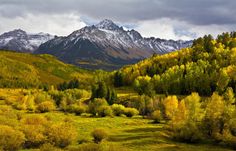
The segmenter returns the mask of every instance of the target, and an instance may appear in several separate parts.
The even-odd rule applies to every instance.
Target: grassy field
[[[121,88],[116,88],[117,96],[120,98],[125,98],[129,97],[134,98],[138,96],[138,93],[136,92],[132,89],[128,87],[119,87]]]
[[[142,119],[141,117],[128,118],[124,117],[118,117],[110,118],[112,117],[100,118],[92,118],[84,116],[76,116],[72,114],[67,114],[56,112],[51,113],[45,113],[44,115],[52,119],[50,120],[61,121],[65,119],[70,120],[74,123],[77,128],[79,136],[79,141],[84,142],[84,144],[88,143],[92,143],[92,138],[90,134],[96,128],[102,128],[106,130],[109,135],[107,139],[101,143],[105,145],[113,146],[113,148],[119,148],[119,150],[136,151],[154,151],[158,150],[163,151],[169,151],[169,150],[173,151],[177,150],[188,151],[227,151],[231,150],[216,145],[206,144],[192,144],[178,143],[170,139],[163,128],[166,125],[162,124],[153,124],[151,120],[146,119]],[[76,143],[75,146],[79,146]],[[28,149],[23,151],[29,151]]]

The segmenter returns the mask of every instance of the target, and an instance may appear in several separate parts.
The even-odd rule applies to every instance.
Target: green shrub
[[[39,104],[38,103],[37,110],[37,111],[43,113],[52,111],[56,109],[55,104],[51,101],[46,101],[44,102],[43,102]]]
[[[9,151],[19,150],[22,146],[25,140],[25,137],[23,133],[17,130],[16,130],[9,126],[4,125],[0,125],[0,149],[5,150],[11,150]]]
[[[160,110],[157,110],[153,112],[151,116],[151,117],[154,121],[154,123],[160,123],[161,119],[162,121],[162,116]]]
[[[45,128],[41,125],[23,125],[22,124],[21,129],[25,135],[26,140],[24,146],[24,147],[29,148],[33,148],[38,147],[44,143],[45,143],[46,139],[46,136],[44,135],[45,131]]]
[[[45,126],[46,126],[48,122],[46,118],[44,116],[38,115],[31,115],[26,117],[25,117],[21,119],[21,130],[25,135],[26,140],[24,146],[27,148],[37,147],[45,143],[46,139],[47,139],[45,135]]]
[[[107,133],[104,129],[95,129],[91,134],[94,139],[94,142],[98,144],[99,143],[104,139],[106,138],[108,134]]]
[[[70,94],[66,94],[66,96],[64,93],[65,97],[64,95],[61,101],[60,100],[60,105],[59,105],[61,110],[64,111],[68,111],[70,105],[71,106],[73,104],[77,103],[75,99],[74,100]]]
[[[27,109],[26,105],[25,101],[26,103],[27,96],[23,96],[25,97],[19,98],[19,100],[16,100],[18,101],[14,103],[13,106],[15,109],[20,110],[26,110]]]
[[[32,115],[28,116],[24,118],[21,119],[21,123],[27,125],[43,125],[47,124],[48,121],[47,120],[44,116],[40,115]]]
[[[67,89],[69,90],[65,90],[64,93],[70,94],[74,100],[75,99],[78,100],[82,98],[89,98],[90,96],[89,92],[85,90],[81,89]]]
[[[125,108],[124,114],[128,117],[131,117],[139,114],[139,111],[137,109],[133,108]]]
[[[61,91],[54,90],[50,90],[49,93],[54,101],[55,101],[56,105],[59,106],[64,96],[64,93]]]
[[[123,114],[124,114],[125,108],[123,105],[118,104],[114,104],[110,107],[112,107],[113,113],[115,116],[119,116]]]
[[[133,105],[129,107],[133,107],[139,110],[140,115],[144,115],[142,116],[146,115],[150,116],[153,111],[154,113],[156,102],[157,101],[152,98],[148,96],[144,95],[143,95],[133,100],[132,98],[132,103]]]
[[[202,134],[198,127],[193,123],[185,123],[185,124],[180,126],[180,125],[174,127],[173,132],[172,130],[172,135],[173,139],[183,142],[191,143],[195,143],[201,140],[202,136]]]
[[[98,116],[102,117],[111,116],[113,115],[112,110],[110,106],[100,106],[98,109]]]
[[[100,107],[104,106],[108,106],[108,104],[106,100],[104,99],[98,98],[94,98],[96,99],[91,100],[89,104],[89,113],[93,114],[94,116],[98,115],[99,109]]]
[[[34,100],[36,104],[39,104],[45,101],[52,101],[52,99],[50,95],[45,92],[39,92],[35,94],[34,95]]]
[[[85,113],[87,109],[85,105],[82,105],[74,104],[70,106],[69,106],[67,110],[71,113],[75,113],[77,115],[82,115],[80,114]]]
[[[77,137],[77,132],[75,128],[69,123],[62,122],[64,123],[57,123],[49,125],[46,132],[48,139],[50,143],[55,145],[56,146],[63,148],[71,144],[75,141],[76,141]]]

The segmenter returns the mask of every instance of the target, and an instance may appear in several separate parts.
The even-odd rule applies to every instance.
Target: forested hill
[[[211,95],[215,91],[221,92],[225,91],[227,87],[232,87],[236,92],[236,31],[231,33],[224,33],[220,35],[215,39],[210,35],[194,40],[192,48],[185,48],[178,51],[163,55],[155,55],[134,65],[124,67],[114,73],[114,85],[118,87],[123,86],[131,85],[141,94],[146,93],[144,94],[152,95],[153,93],[180,94],[184,95],[193,92],[197,92],[202,95]]]
[[[66,64],[58,60],[54,57],[50,55],[36,55],[6,51],[0,51],[0,87],[11,87],[15,88],[18,87],[22,88],[35,87],[54,85],[76,78],[82,79],[83,81],[87,81],[91,78],[92,72],[85,70],[79,68],[72,65]]]

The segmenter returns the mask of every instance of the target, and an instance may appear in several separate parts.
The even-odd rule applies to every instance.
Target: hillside
[[[114,73],[114,82],[115,86],[133,86],[140,94],[145,93],[150,93],[167,94],[173,94],[184,95],[189,94],[192,92],[197,92],[202,95],[207,96],[211,95],[215,91],[222,93],[229,87],[232,87],[236,91],[235,85],[236,81],[235,73],[236,71],[236,32],[231,33],[224,33],[215,39],[209,35],[198,39],[193,42],[193,46],[189,48],[185,48],[181,50],[167,54],[161,55],[154,55],[150,58],[142,61],[134,65],[126,66]]]
[[[21,53],[6,51],[0,51],[0,87],[35,87],[46,84],[53,84],[53,85],[76,78],[83,80],[87,81],[86,80],[91,78],[91,72],[79,68],[72,65],[66,64],[58,60],[54,57],[50,55],[36,55]]]

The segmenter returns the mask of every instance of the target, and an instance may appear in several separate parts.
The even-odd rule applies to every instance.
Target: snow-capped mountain
[[[51,35],[43,33],[33,34],[29,34],[24,31],[20,29],[17,29],[12,31],[4,33],[1,35],[0,36],[0,49],[11,50],[22,52],[33,52],[43,43],[55,37]]]
[[[115,69],[120,67],[126,64],[134,63],[142,59],[149,57],[155,53],[158,54],[162,54],[177,50],[191,45],[193,41],[182,41],[166,40],[155,38],[145,38],[141,36],[141,34],[134,30],[129,30],[127,31],[117,25],[110,20],[105,19],[96,25],[88,26],[76,31],[65,37],[57,37],[47,42],[40,45],[36,53],[46,53],[51,54],[56,56],[63,61],[74,64],[84,67],[92,68]]]

